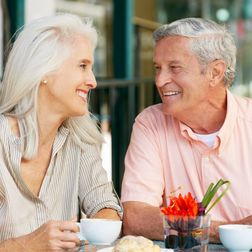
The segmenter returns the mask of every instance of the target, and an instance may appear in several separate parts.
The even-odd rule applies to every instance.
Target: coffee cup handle
[[[78,226],[80,230],[80,232],[76,233],[77,237],[82,241],[82,240],[86,240],[86,239],[82,231],[81,232],[81,227],[80,223],[76,223],[77,227]]]

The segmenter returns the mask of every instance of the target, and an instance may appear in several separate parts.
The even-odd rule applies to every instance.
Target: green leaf
[[[209,200],[209,196],[211,196],[210,193],[214,185],[214,183],[211,183],[208,188],[206,193],[205,193],[204,197],[202,201],[202,205],[205,209],[207,205],[207,203]]]
[[[224,195],[229,188],[230,184],[230,182],[229,181],[225,181],[222,179],[220,179],[215,185],[212,183],[211,183],[206,192],[202,201],[202,205],[206,210],[207,208],[206,214],[217,204]],[[226,184],[226,188],[224,190],[220,195],[212,204],[208,209],[208,207],[215,195],[219,189],[221,187]]]

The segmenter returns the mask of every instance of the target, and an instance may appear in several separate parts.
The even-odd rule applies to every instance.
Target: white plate
[[[106,248],[105,248],[97,250],[97,252],[112,252],[113,248],[114,247],[108,247]],[[173,252],[173,249],[167,249],[161,248],[161,250],[160,248],[161,252]]]

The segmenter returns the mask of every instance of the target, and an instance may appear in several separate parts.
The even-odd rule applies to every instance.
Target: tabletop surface
[[[113,243],[112,245],[106,246],[99,246],[89,245],[83,246],[77,251],[82,252],[91,252],[96,251],[100,249],[113,246]],[[215,252],[221,252],[228,251],[220,244],[208,244],[208,251]],[[165,248],[164,243],[163,241],[155,241],[153,242],[161,247],[159,248]]]

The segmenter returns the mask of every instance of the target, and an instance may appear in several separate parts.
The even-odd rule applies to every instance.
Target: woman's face
[[[97,86],[96,80],[92,70],[93,64],[93,48],[89,40],[80,36],[75,39],[69,54],[69,56],[63,63],[56,73],[54,73],[48,77],[48,84],[41,84],[39,93],[40,97],[40,103],[42,107],[47,106],[49,113],[53,113],[64,119],[71,117],[84,115],[88,113],[88,106],[87,99],[89,91]]]

